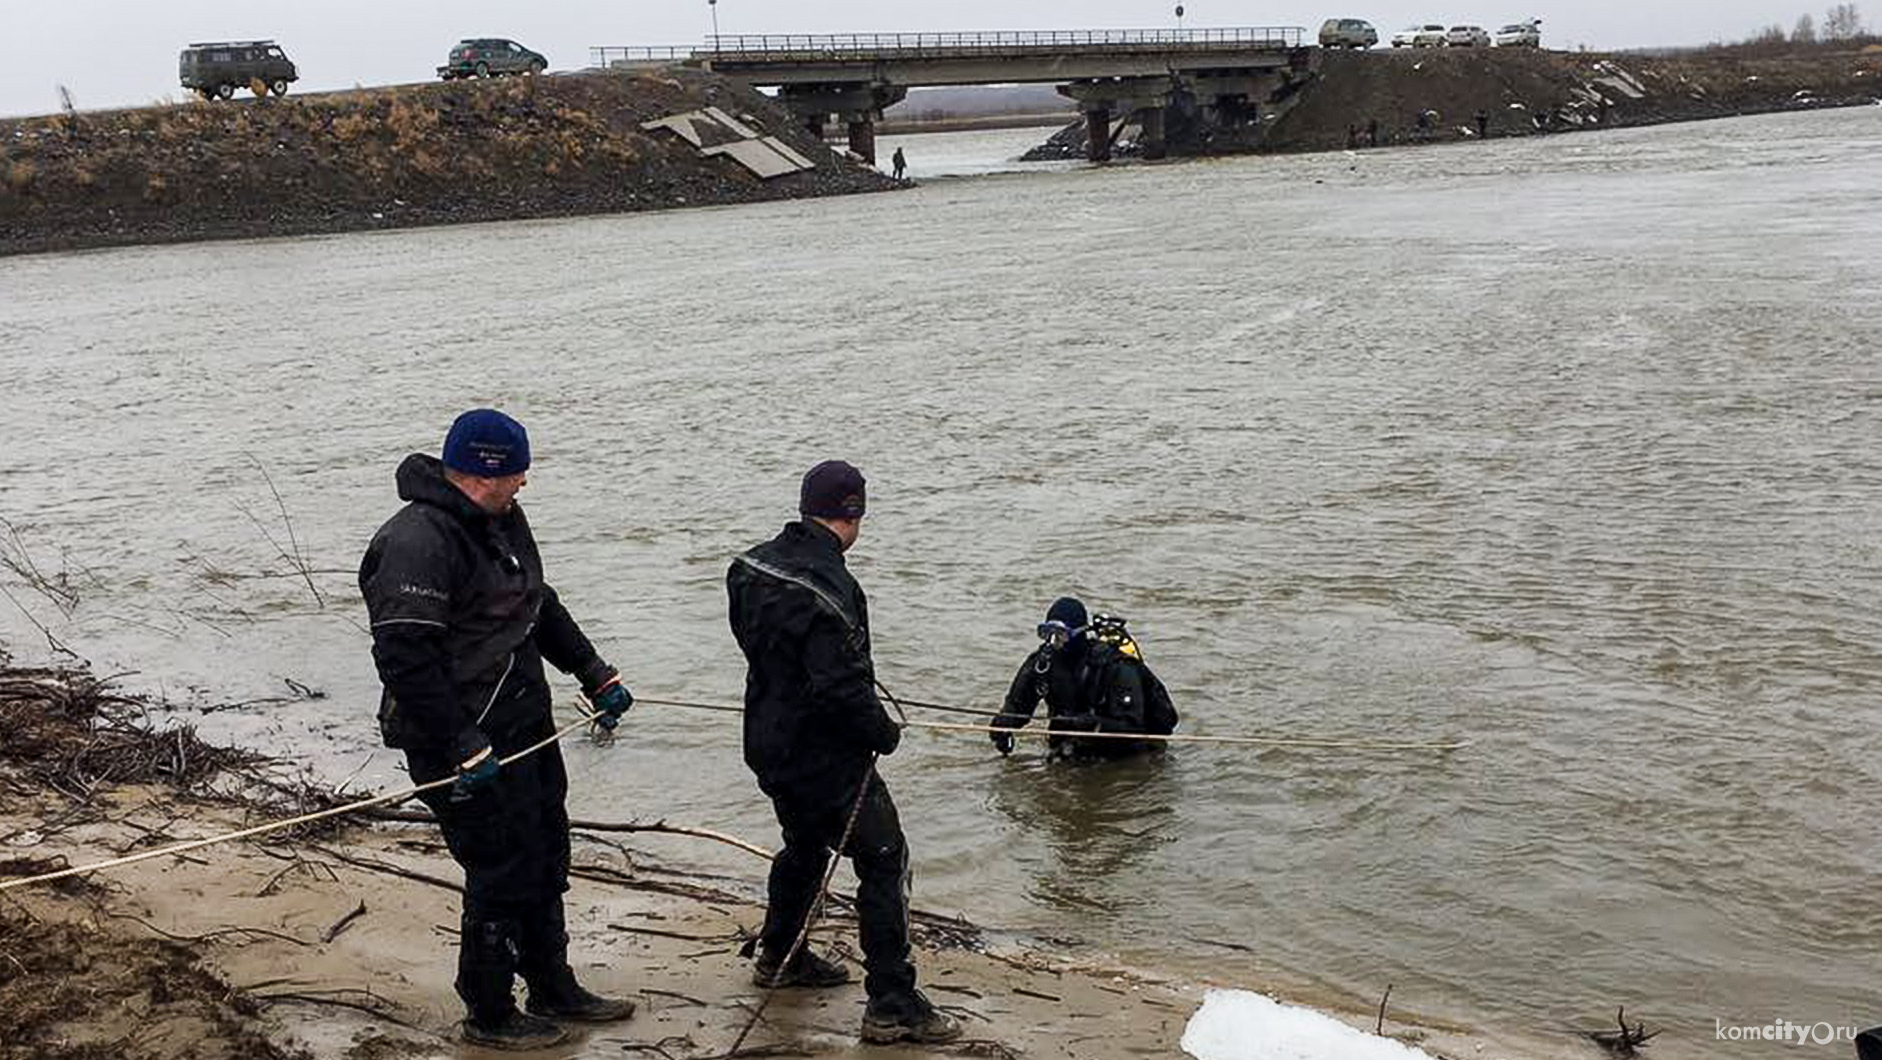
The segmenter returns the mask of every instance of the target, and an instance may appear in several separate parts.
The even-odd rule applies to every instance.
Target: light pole
[[[1183,4],[1179,3],[1175,7],[1174,11],[1176,20],[1176,27],[1180,34],[1183,27],[1183,19],[1186,12]]]
[[[717,15],[717,8],[718,0],[707,0],[711,13],[714,43],[714,50],[718,50],[718,39],[720,35],[719,26]]]

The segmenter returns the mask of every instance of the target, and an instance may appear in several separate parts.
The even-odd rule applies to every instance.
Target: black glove
[[[1009,756],[1015,748],[1015,739],[1011,730],[997,728],[990,734],[992,743],[1002,756]]]
[[[898,749],[903,733],[902,727],[891,720],[883,713],[869,740],[870,749],[880,756],[891,756]]]

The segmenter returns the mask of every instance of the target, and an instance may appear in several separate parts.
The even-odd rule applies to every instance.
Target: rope
[[[1470,746],[1470,741],[1432,742],[1392,741],[1363,741],[1304,738],[1237,737],[1179,734],[1168,735],[1051,730],[1017,729],[948,723],[911,721],[905,724],[910,728],[982,734],[1004,733],[1039,738],[1107,739],[1172,743],[1192,743],[1330,749],[1456,751]]]
[[[924,702],[915,700],[903,700],[907,706],[940,712],[990,718],[997,718],[1007,716],[1002,712]]]
[[[744,708],[739,706],[644,698],[636,697],[634,702],[639,705],[648,705],[653,706],[715,712],[744,714]]]
[[[1166,735],[1088,732],[1072,733],[1031,728],[1009,729],[975,725],[908,720],[901,702],[881,689],[902,716],[904,728],[988,735],[1005,732],[1017,737],[1127,740],[1149,742],[1304,748],[1335,750],[1419,751],[1450,752],[1470,747],[1470,742],[1361,741],[1312,738],[1242,737],[1177,734]],[[263,835],[404,800],[455,783],[456,777],[446,778],[341,806],[213,837],[188,841],[102,862],[0,882],[0,892],[118,868],[158,858]],[[743,714],[742,706],[659,699],[638,699],[637,703],[664,708]],[[536,753],[594,720],[587,714],[538,743],[499,761],[506,766]],[[969,710],[907,700],[908,705],[928,709]]]
[[[454,784],[457,778],[452,776],[400,791],[384,794],[342,806],[203,839],[187,841],[129,856],[34,876],[0,882],[0,892],[113,869],[145,861],[271,833],[306,824],[354,813],[377,806],[401,801],[419,794]],[[536,744],[500,760],[500,765],[506,766],[530,756],[559,741],[575,730],[591,723],[593,716],[584,716]]]
[[[1011,729],[987,726],[907,720],[905,711],[902,724],[908,728],[989,735],[996,732],[1022,737],[1131,740],[1178,744],[1182,743],[1347,750],[1423,751],[1446,752],[1461,750],[1472,745],[1470,741],[1368,741],[1319,738],[1215,736],[1192,734],[1146,734],[1056,731],[1028,728]],[[636,699],[637,703],[660,707],[743,714],[743,708],[731,705],[654,699]],[[900,709],[901,702],[911,707],[944,710],[998,718],[1003,715],[964,708],[953,708],[911,700],[897,701],[891,696],[889,701]]]
[[[708,828],[674,825],[662,821],[649,824],[637,822],[608,822],[580,819],[570,819],[569,828],[575,832],[670,835],[704,839],[730,846],[768,861],[775,859],[774,853],[768,849],[733,835]],[[366,814],[370,819],[382,821],[421,824],[438,824],[438,818],[428,811],[410,811],[390,809],[378,809]]]

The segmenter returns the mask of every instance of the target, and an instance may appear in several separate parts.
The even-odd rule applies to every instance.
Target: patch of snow
[[[1267,997],[1244,991],[1210,990],[1202,1005],[1189,1022],[1180,1043],[1183,1051],[1196,1060],[1432,1060],[1430,1054],[1389,1039],[1369,1035],[1313,1010],[1280,1004]]]

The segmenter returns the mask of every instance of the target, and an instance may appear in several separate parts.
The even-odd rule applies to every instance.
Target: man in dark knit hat
[[[868,1042],[940,1043],[959,1037],[962,1028],[917,990],[909,937],[909,855],[893,800],[875,769],[876,758],[895,752],[902,732],[876,695],[866,599],[843,559],[857,539],[865,512],[865,479],[857,469],[838,460],[817,465],[803,478],[799,521],[735,559],[727,575],[730,625],[748,661],[744,731],[744,758],[775,807],[784,842],[770,873],[767,915],[760,935],[754,981],[765,987],[833,988],[848,981],[848,971],[799,944],[835,851],[851,859],[859,881],[857,905],[868,998],[860,1035]]]
[[[1163,748],[1162,742],[1113,738],[1079,739],[1075,733],[1170,735],[1178,720],[1166,688],[1144,662],[1138,645],[1126,630],[1123,619],[1104,615],[1091,620],[1083,602],[1066,596],[1054,602],[1037,631],[1042,645],[1023,661],[1006,697],[1003,713],[991,723],[993,744],[1004,756],[1014,749],[1012,730],[1028,725],[1042,700],[1047,706],[1050,750],[1057,755],[1088,758],[1117,758]]]
[[[634,701],[614,667],[603,661],[545,580],[536,542],[516,498],[531,462],[528,437],[520,422],[488,409],[464,413],[451,427],[440,459],[415,453],[397,471],[398,494],[407,503],[374,537],[360,566],[360,586],[371,617],[374,659],[384,687],[379,722],[386,745],[405,750],[412,781],[420,784],[455,777],[454,784],[421,796],[439,820],[446,844],[466,875],[456,988],[468,1008],[463,1037],[474,1044],[503,1049],[543,1049],[565,1039],[556,1021],[605,1022],[631,1017],[632,1002],[597,997],[578,984],[569,965],[563,904],[570,854],[565,765],[556,743],[508,765],[499,763],[555,733],[544,661],[579,679],[604,728],[612,730]],[[519,972],[528,987],[527,1013],[517,1010],[512,987]]]

